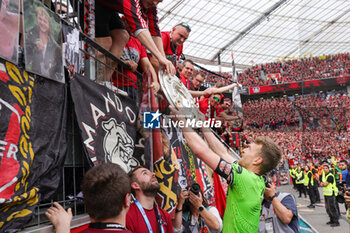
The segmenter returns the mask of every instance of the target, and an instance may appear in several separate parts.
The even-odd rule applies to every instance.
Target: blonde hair
[[[44,7],[40,6],[37,6],[35,9],[37,15],[39,12],[42,12],[46,15],[49,20],[50,20],[50,15],[49,14]]]

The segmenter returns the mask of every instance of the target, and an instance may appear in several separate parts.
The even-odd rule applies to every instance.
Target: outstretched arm
[[[162,51],[159,51],[158,47],[155,43],[149,31],[147,30],[145,30],[143,31],[137,35],[137,37],[142,44],[144,46],[149,50],[151,51],[152,55],[153,55],[158,59],[159,63],[165,67],[166,71],[172,75],[175,75],[176,71],[172,63],[168,60],[166,58],[163,54]]]
[[[204,136],[206,140],[209,145],[210,149],[214,152],[221,158],[231,164],[232,163],[236,161],[231,155],[228,150],[225,146],[214,134],[209,128],[201,128],[201,131]]]
[[[211,168],[214,170],[216,169],[220,161],[220,156],[210,149],[207,143],[201,138],[199,134],[195,132],[192,128],[182,128],[183,135],[184,135],[186,140],[194,154],[204,162]],[[172,110],[172,114],[176,116],[180,116],[184,114],[182,114],[170,105],[170,109]],[[224,160],[228,159],[230,159],[226,162],[231,163],[233,162],[233,157],[231,157],[225,156]],[[186,119],[179,119],[178,117],[178,120],[182,120],[184,121]],[[223,146],[221,142],[217,143]],[[214,135],[211,136],[215,137]],[[213,140],[215,139],[210,138]]]
[[[140,64],[141,67],[144,72],[150,72],[152,77],[152,85],[151,83],[150,88],[153,88],[155,93],[159,92],[160,86],[158,82],[157,75],[151,63],[147,57],[141,59]]]
[[[217,89],[213,91],[213,94],[216,94],[225,92],[235,87],[238,87],[239,85],[238,83],[234,83],[220,88],[214,88],[212,89]]]
[[[189,90],[189,91],[193,98],[194,97],[198,97],[203,96],[210,95],[215,91],[213,90],[217,88],[208,88],[203,91],[195,91]]]
[[[195,91],[189,90],[189,91],[192,96],[193,97],[197,97],[207,95],[203,92],[205,91]]]
[[[235,160],[230,154],[225,146],[214,134],[210,128],[206,128],[202,127],[201,130],[201,131],[210,147],[213,151],[223,159],[229,163],[233,163]],[[203,122],[205,119],[205,118],[204,114],[199,111],[198,112],[200,118]]]
[[[211,150],[206,142],[191,128],[182,128],[183,135],[184,135],[186,140],[194,154],[204,162],[212,169],[215,170],[218,165],[220,160],[220,156]]]
[[[162,42],[162,37],[158,36],[153,36],[152,38],[158,49],[163,56],[166,57],[164,50],[163,41]]]

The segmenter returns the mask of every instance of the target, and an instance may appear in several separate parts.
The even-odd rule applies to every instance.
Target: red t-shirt
[[[152,7],[145,10],[140,0],[123,0],[125,1],[117,0],[97,0],[104,6],[112,8],[118,12],[125,15],[125,17],[133,33],[138,30],[143,29],[149,29],[152,36],[161,36],[161,32],[160,32],[158,24],[157,9],[156,7]]]
[[[129,230],[113,230],[109,229],[111,230],[102,229],[88,228],[82,231],[79,232],[82,233],[133,233]]]
[[[134,233],[143,233],[148,232],[148,229],[143,217],[141,213],[135,203],[132,203],[128,212],[126,216],[126,228],[133,232]],[[173,233],[173,229],[172,222],[170,215],[164,210],[160,208],[159,209],[162,221],[165,222],[163,225],[165,233]],[[151,225],[153,233],[160,233],[159,230],[159,224],[157,221],[155,211],[154,209],[150,210],[144,209],[144,210]]]
[[[207,119],[210,118],[214,118],[219,115],[218,109],[214,106],[211,106],[210,111],[210,115],[208,115],[209,103],[210,97],[208,98],[204,98],[203,100],[199,101],[199,110],[205,115]]]
[[[181,55],[183,51],[183,45],[178,46],[176,47],[172,47],[172,45],[170,35],[171,32],[167,31],[168,32],[161,32],[162,39],[163,43],[164,51],[166,55],[166,56],[169,60],[173,62],[173,55],[176,55],[176,61],[179,61]],[[175,50],[177,51],[174,51]]]
[[[190,80],[185,77],[181,72],[180,74],[180,81],[185,85],[188,90],[190,90]]]
[[[124,60],[131,60],[138,64],[140,63],[141,59],[147,57],[146,51],[139,41],[139,40],[132,36],[130,36],[130,38],[125,47],[122,54],[121,59]],[[136,75],[129,70],[124,69],[126,70],[121,70],[122,75],[114,73],[112,78],[114,85],[118,87],[125,86],[132,86],[137,89],[137,79]]]

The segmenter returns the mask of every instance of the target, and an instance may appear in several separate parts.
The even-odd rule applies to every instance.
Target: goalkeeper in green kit
[[[216,137],[209,128],[200,128],[207,142],[202,139],[199,134],[190,128],[181,128],[188,144],[191,148],[195,155],[203,161],[217,173],[228,181],[228,192],[225,212],[223,220],[223,233],[251,233],[258,232],[261,207],[261,203],[264,195],[265,185],[263,175],[275,168],[280,161],[281,157],[281,150],[271,139],[264,137],[259,137],[245,148],[241,154],[242,158],[238,161],[235,160],[227,149]],[[184,118],[180,118],[183,114],[170,106],[175,117],[175,120],[185,120]]]

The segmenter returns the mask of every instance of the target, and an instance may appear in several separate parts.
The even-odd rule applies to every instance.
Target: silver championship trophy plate
[[[197,110],[198,109],[194,101],[194,99],[185,86],[178,77],[167,74],[165,71],[161,70],[159,72],[159,81],[162,88],[163,92],[169,103],[171,105],[182,109],[186,119],[193,120],[193,118],[196,122],[199,118]]]

